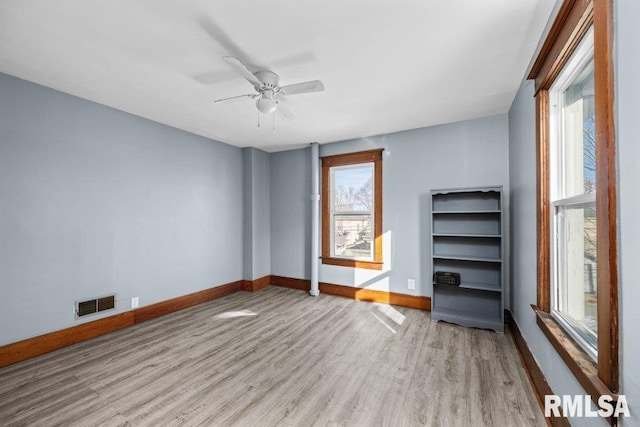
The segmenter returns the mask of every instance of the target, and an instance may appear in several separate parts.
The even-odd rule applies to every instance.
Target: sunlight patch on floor
[[[391,320],[398,325],[402,325],[405,319],[405,316],[393,307],[387,304],[379,303],[373,303],[379,311]]]
[[[244,310],[234,311],[230,311],[222,313],[218,315],[214,316],[214,319],[223,319],[240,317],[253,316],[257,316],[255,315],[259,314],[246,309]]]
[[[375,318],[394,334],[396,334],[396,332],[384,319],[377,315],[372,311],[369,311],[369,313],[373,315]]]

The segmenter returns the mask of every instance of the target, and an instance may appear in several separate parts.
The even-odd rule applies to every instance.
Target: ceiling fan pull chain
[[[257,126],[259,129],[260,125],[260,113],[258,110],[257,117]]]
[[[275,135],[275,113],[276,112],[272,113],[272,131]]]

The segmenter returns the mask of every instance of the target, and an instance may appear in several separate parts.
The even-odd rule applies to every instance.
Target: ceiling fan
[[[251,72],[238,58],[230,56],[225,56],[224,59],[232,68],[253,85],[256,93],[240,95],[216,100],[215,102],[222,102],[235,100],[239,100],[244,98],[257,99],[256,106],[259,111],[265,114],[273,113],[277,111],[284,119],[293,119],[295,116],[282,102],[285,96],[324,91],[324,84],[319,80],[315,80],[283,86],[279,86],[279,76],[271,71],[261,71]]]

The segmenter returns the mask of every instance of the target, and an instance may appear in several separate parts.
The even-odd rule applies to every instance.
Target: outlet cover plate
[[[408,279],[408,289],[413,290],[415,290],[415,279]]]
[[[135,297],[131,298],[131,308],[135,308],[139,307],[139,297]]]

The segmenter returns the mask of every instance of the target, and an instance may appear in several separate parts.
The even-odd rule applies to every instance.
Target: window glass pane
[[[595,192],[596,175],[595,170],[595,114],[594,91],[594,63],[592,59],[576,72],[563,94],[563,127],[564,139],[563,150],[564,194],[565,198],[587,193]]]
[[[373,163],[368,164],[360,164],[353,166],[344,166],[332,168],[333,182],[333,199],[335,212],[373,212]]]
[[[373,259],[373,246],[372,242],[373,236],[371,219],[371,215],[342,215],[336,214],[334,218],[334,255],[344,257],[351,257],[361,259]]]
[[[560,268],[558,304],[557,309],[571,320],[586,341],[591,343],[595,348],[597,337],[597,288],[596,219],[595,202],[577,207],[560,207],[558,213],[560,232],[558,246],[561,250],[559,254]]]

